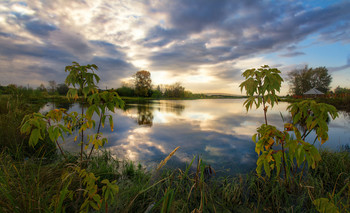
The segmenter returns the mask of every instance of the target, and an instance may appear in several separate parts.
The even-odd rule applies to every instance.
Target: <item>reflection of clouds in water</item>
[[[224,149],[223,148],[215,147],[209,145],[205,147],[205,151],[210,153],[210,155],[215,156],[222,156],[222,154],[224,151]]]
[[[242,154],[247,153],[251,158],[255,160],[256,156],[254,153],[254,144],[245,142],[248,138],[243,140],[230,134],[225,134],[212,131],[203,131],[200,127],[200,122],[196,121],[191,123],[186,120],[178,120],[178,122],[171,125],[158,125],[153,127],[154,131],[152,131],[151,136],[158,143],[163,144],[164,147],[171,147],[169,150],[177,146],[182,147],[178,151],[179,155],[184,154],[189,161],[193,155],[202,155],[204,160],[215,168],[216,167],[223,169],[230,168],[232,172],[241,172],[242,170],[239,165],[241,161]],[[247,168],[252,168],[256,165],[254,160]]]
[[[204,161],[212,166],[217,171],[221,171],[227,174],[233,174],[249,172],[256,167],[257,155],[254,150],[255,145],[250,138],[264,121],[263,109],[252,109],[247,113],[242,105],[243,99],[234,100],[230,99],[217,100],[184,100],[174,101],[164,100],[148,103],[128,105],[126,111],[118,110],[113,116],[115,131],[111,132],[108,125],[102,131],[103,135],[108,138],[109,142],[105,147],[109,149],[120,158],[126,158],[140,162],[147,167],[154,167],[179,145],[181,147],[167,164],[167,166],[184,168],[185,164],[190,162],[194,155],[201,155]],[[340,144],[349,144],[350,138],[349,119],[341,115],[337,120],[330,123],[329,141],[324,145],[334,148]],[[268,111],[268,124],[283,128],[283,123],[280,111],[286,119],[288,115],[286,111],[287,103],[283,102]],[[79,151],[79,145],[67,142],[65,148]],[[147,123],[152,122],[152,126],[139,122],[140,114]],[[73,105],[74,110],[79,111],[79,105]]]

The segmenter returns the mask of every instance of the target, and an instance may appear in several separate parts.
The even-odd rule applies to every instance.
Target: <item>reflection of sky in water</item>
[[[105,146],[118,156],[140,162],[147,167],[154,167],[174,149],[178,146],[181,147],[167,164],[171,167],[184,167],[185,163],[189,163],[194,155],[199,155],[219,173],[234,174],[247,172],[255,168],[257,156],[254,150],[254,144],[251,140],[251,136],[256,132],[256,128],[264,122],[262,109],[253,109],[247,113],[242,105],[243,99],[226,99],[216,100],[162,100],[149,103],[127,105],[125,111],[119,110],[114,114],[115,129],[112,133],[107,124],[102,133],[109,139],[109,143]],[[349,119],[345,113],[339,113],[339,118],[329,124],[329,141],[322,145],[336,150],[341,144],[350,144]],[[284,127],[280,112],[286,120],[288,118],[286,108],[288,104],[283,102],[268,111],[268,124]],[[79,151],[78,145],[72,143],[72,138],[69,138],[64,145],[65,149],[73,151]],[[80,111],[79,106],[75,104],[70,110]],[[314,141],[311,135],[309,140]]]

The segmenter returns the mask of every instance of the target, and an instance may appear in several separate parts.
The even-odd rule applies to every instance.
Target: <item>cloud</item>
[[[251,1],[247,3],[228,1],[219,4],[207,1],[199,5],[194,3],[196,1],[176,1],[176,3],[163,4],[162,10],[167,12],[168,26],[157,25],[149,30],[144,45],[151,47],[161,47],[158,51],[150,55],[149,59],[152,63],[152,69],[167,69],[176,73],[189,70],[193,70],[204,64],[214,64],[227,61],[237,62],[243,58],[278,51],[285,48],[295,51],[280,56],[287,57],[292,57],[303,55],[302,51],[296,51],[298,46],[289,44],[298,43],[310,35],[334,25],[339,21],[348,18],[349,3],[344,2],[325,8],[309,9],[300,4],[281,3],[277,4],[271,2]],[[237,76],[240,70],[229,68],[217,74],[217,76]],[[216,43],[218,35],[221,41]]]
[[[335,72],[344,70],[350,68],[350,56],[348,56],[347,61],[348,62],[344,65],[336,67],[330,67],[328,68],[330,72]]]
[[[280,55],[280,56],[285,57],[292,57],[304,55],[306,54],[303,52],[291,52],[289,53],[288,53]]]
[[[36,20],[32,21],[30,21],[26,23],[25,24],[25,28],[33,34],[41,36],[48,36],[50,32],[58,29],[58,28],[51,24],[49,24]]]
[[[213,85],[207,87],[214,88],[215,80],[222,81],[228,88],[228,82],[239,82],[241,70],[262,65],[275,60],[267,60],[264,56],[271,53],[284,57],[303,56],[301,41],[312,40],[312,46],[325,42],[332,43],[336,42],[349,43],[350,9],[350,2],[341,1],[326,5],[306,3],[302,1],[281,1],[277,2],[252,0],[242,1],[181,0],[177,1],[95,1],[89,0],[72,2],[67,0],[49,1],[32,0],[26,3],[4,1],[0,3],[0,45],[0,63],[21,59],[30,60],[42,63],[41,67],[61,67],[75,61],[82,63],[98,63],[107,79],[131,76],[137,69],[146,69],[152,72],[168,72],[167,76],[179,76],[183,79],[190,77],[202,75],[201,79],[208,79]],[[256,63],[241,65],[242,61],[262,57],[261,64]],[[20,72],[24,70],[13,62],[13,70]],[[118,80],[108,81],[115,87]],[[272,63],[285,65],[280,60]]]

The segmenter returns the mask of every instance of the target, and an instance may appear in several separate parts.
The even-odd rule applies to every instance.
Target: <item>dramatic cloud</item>
[[[154,84],[181,82],[190,90],[195,91],[239,93],[238,86],[242,79],[240,75],[243,70],[265,64],[276,65],[285,73],[289,68],[304,64],[312,66],[327,66],[335,74],[349,70],[349,65],[337,65],[339,57],[345,60],[349,54],[350,32],[350,2],[341,0],[326,4],[316,1],[262,1],[258,0],[240,1],[225,0],[221,1],[204,0],[150,1],[110,1],[100,0],[70,1],[66,0],[48,1],[41,0],[21,1],[7,1],[0,2],[0,71],[1,77],[0,84],[29,84],[35,86],[53,79],[60,83],[65,79],[64,67],[74,61],[84,64],[95,63],[99,66],[102,79],[101,87],[118,87],[121,81],[133,75],[137,70],[144,69],[151,71]],[[329,55],[327,61],[320,59],[318,54],[314,54],[316,48]],[[335,44],[340,48],[337,54],[329,53]]]

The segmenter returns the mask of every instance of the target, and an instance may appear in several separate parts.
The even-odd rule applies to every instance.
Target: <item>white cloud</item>
[[[137,69],[145,69],[151,71],[154,84],[169,84],[181,81],[187,89],[194,91],[239,93],[237,86],[242,79],[241,72],[248,68],[259,67],[265,64],[284,64],[279,57],[267,58],[266,54],[280,51],[294,45],[293,53],[301,52],[297,44],[307,38],[313,41],[319,39],[330,42],[350,40],[346,33],[342,33],[342,26],[350,25],[347,20],[349,3],[341,2],[327,5],[322,7],[282,2],[275,4],[269,2],[253,1],[248,4],[243,1],[223,1],[215,4],[209,1],[200,2],[192,1],[149,1],[127,0],[113,1],[97,0],[75,1],[62,0],[50,1],[32,0],[25,3],[5,1],[0,3],[0,42],[5,44],[9,54],[4,54],[0,58],[0,63],[17,58],[28,57],[34,62],[49,63],[56,67],[73,60],[89,63],[95,61],[102,63],[108,62],[108,65],[97,64],[103,67],[109,83],[114,84],[124,78],[133,75]],[[13,71],[23,73],[24,67],[14,64]],[[303,62],[303,57],[300,53],[296,64]],[[113,73],[118,74],[118,80],[112,78]],[[35,51],[32,56],[28,56],[31,51]],[[311,47],[318,44],[312,42]],[[108,87],[116,87],[119,85],[111,85]],[[325,18],[320,20],[320,15]],[[333,29],[337,29],[335,34]]]

